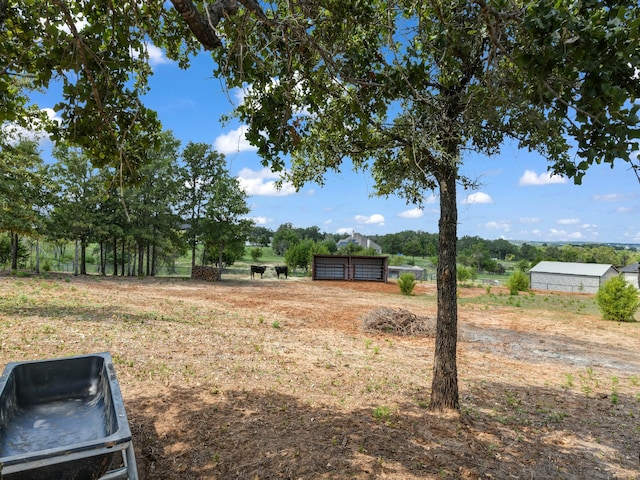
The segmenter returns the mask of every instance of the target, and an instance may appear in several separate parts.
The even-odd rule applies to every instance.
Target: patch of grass
[[[464,306],[469,304],[473,304],[497,307],[506,306],[521,308],[528,310],[542,310],[558,312],[566,312],[584,315],[598,315],[599,311],[594,299],[590,298],[577,297],[573,297],[569,295],[561,295],[553,293],[545,294],[532,294],[522,295],[515,297],[509,295],[489,293],[487,293],[474,297],[458,297],[459,306]]]
[[[390,408],[384,405],[383,405],[376,407],[373,412],[373,417],[378,420],[386,422],[389,422],[391,419],[391,412]]]

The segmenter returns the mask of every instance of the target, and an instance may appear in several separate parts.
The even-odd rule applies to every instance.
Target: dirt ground
[[[379,307],[401,308],[422,316],[436,317],[435,283],[420,283],[411,297],[401,295],[396,283],[316,282],[307,279],[229,278],[215,284],[176,279],[128,279],[63,277],[51,274],[49,279],[0,277],[0,367],[7,362],[111,351],[133,435],[140,478],[147,479],[636,479],[640,478],[640,325],[605,322],[595,316],[469,303],[459,308],[458,372],[461,406],[460,415],[442,415],[428,411],[434,339],[362,330],[362,316]],[[459,296],[480,296],[484,289],[464,288]]]

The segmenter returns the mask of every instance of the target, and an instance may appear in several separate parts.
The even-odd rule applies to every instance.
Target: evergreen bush
[[[411,295],[415,287],[416,283],[415,276],[411,273],[404,273],[399,276],[398,285],[402,294],[407,295]]]
[[[639,307],[638,291],[631,285],[626,282],[622,276],[616,276],[608,280],[599,290],[595,299],[604,319],[622,322],[632,322],[636,321],[635,314]]]
[[[521,271],[517,271],[511,275],[507,281],[506,285],[509,289],[511,295],[518,295],[518,292],[523,291],[527,291],[529,288],[529,279],[527,275]]]

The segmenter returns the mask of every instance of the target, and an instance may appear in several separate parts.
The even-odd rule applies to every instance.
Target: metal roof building
[[[388,256],[364,256],[320,255],[316,254],[313,256],[312,275],[312,280],[343,280],[374,281],[387,282],[388,276]]]
[[[547,290],[573,292],[597,293],[600,287],[611,277],[618,275],[618,271],[613,265],[607,264],[594,264],[567,262],[560,262],[542,261],[530,270],[530,288],[538,290]]]
[[[623,275],[625,280],[636,288],[640,288],[640,263],[637,262],[626,266],[620,271]]]

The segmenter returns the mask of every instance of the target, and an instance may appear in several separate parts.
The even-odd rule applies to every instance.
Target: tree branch
[[[222,46],[222,42],[215,32],[214,29],[216,25],[212,25],[208,22],[194,5],[191,0],[171,0],[174,7],[182,17],[189,28],[196,38],[206,50],[213,50]],[[223,0],[224,4],[231,6],[232,3],[235,7],[235,0]],[[217,2],[214,7],[222,2]]]

